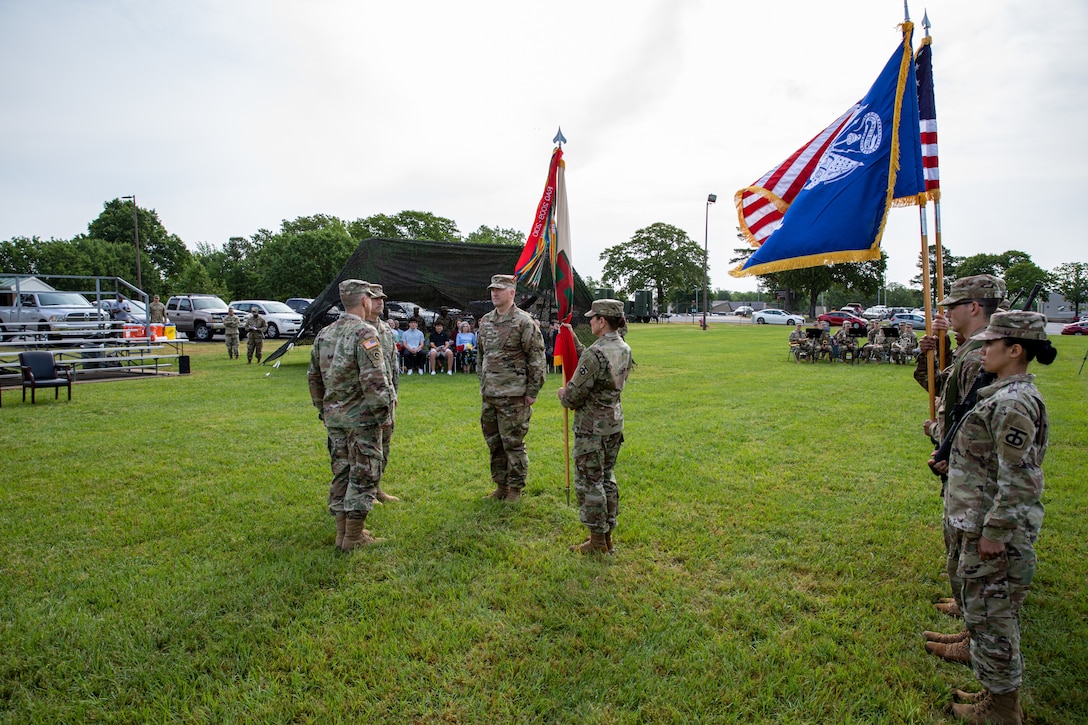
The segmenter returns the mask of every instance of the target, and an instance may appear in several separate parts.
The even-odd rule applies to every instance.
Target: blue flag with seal
[[[879,245],[890,207],[915,204],[924,190],[918,104],[911,40],[913,25],[908,22],[902,24],[904,38],[867,94],[832,125],[751,186],[737,192],[736,199],[741,232],[757,249],[745,263],[729,272],[738,277],[845,262],[859,262],[881,258]]]

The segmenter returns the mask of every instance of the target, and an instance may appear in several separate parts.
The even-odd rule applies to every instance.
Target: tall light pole
[[[134,228],[136,255],[137,287],[142,291],[143,286],[142,284],[141,261],[140,249],[138,233],[138,221],[136,199],[135,195],[120,197],[125,200],[131,199],[133,202],[134,214],[133,212],[134,222]]]
[[[704,269],[703,292],[703,309],[702,322],[701,326],[703,330],[707,330],[708,298],[708,278],[707,274],[708,264],[708,230],[709,206],[716,202],[716,194],[709,194],[707,198],[706,207],[704,238]]]

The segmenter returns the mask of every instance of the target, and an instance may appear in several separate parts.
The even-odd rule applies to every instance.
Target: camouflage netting
[[[389,300],[412,302],[426,308],[451,307],[469,311],[478,317],[492,308],[488,288],[492,274],[511,274],[522,252],[522,246],[492,245],[373,238],[362,241],[337,276],[305,311],[302,328],[297,335],[266,358],[264,362],[271,362],[283,355],[291,344],[303,337],[313,335],[318,323],[330,307],[339,304],[338,284],[345,279],[355,278],[381,284]],[[519,285],[518,305],[539,319],[548,320],[556,314],[550,269],[544,269],[540,289],[530,289]],[[574,325],[580,324],[582,315],[591,307],[592,294],[575,271]]]

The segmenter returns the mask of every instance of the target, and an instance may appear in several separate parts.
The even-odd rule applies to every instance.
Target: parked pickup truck
[[[227,305],[218,296],[207,294],[190,294],[171,296],[166,304],[166,315],[179,332],[184,332],[196,340],[203,342],[211,340],[214,334],[224,335],[223,319],[228,311]]]
[[[15,292],[11,290],[0,290],[0,338],[5,339],[28,333],[46,334],[75,331],[83,331],[88,336],[108,333],[109,317],[93,305],[81,294],[73,292],[49,291]]]

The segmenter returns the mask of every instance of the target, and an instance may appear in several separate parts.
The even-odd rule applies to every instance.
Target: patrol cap
[[[1045,341],[1047,337],[1045,329],[1047,322],[1047,318],[1039,313],[1027,311],[1009,311],[1007,312],[996,312],[991,316],[989,324],[984,331],[975,335],[970,339],[982,341],[1006,338],[1015,338]]]
[[[365,281],[357,279],[348,279],[340,282],[338,287],[341,298],[346,296],[351,297],[357,297],[369,292],[369,284]]]
[[[492,276],[491,283],[488,287],[488,289],[516,289],[516,278],[512,275],[506,275],[498,274]]]
[[[369,295],[373,298],[387,299],[388,296],[384,293],[382,284],[371,283],[369,286]]]
[[[622,302],[618,300],[605,298],[592,301],[591,310],[583,315],[591,318],[595,316],[613,317],[622,318],[624,315]]]
[[[259,313],[259,307],[255,306],[253,306],[250,308],[250,312],[255,313]]]
[[[1003,280],[993,275],[983,274],[964,277],[956,280],[952,285],[949,295],[938,302],[938,306],[950,306],[958,302],[979,299],[990,299],[1003,300],[1006,294],[1006,286]]]

